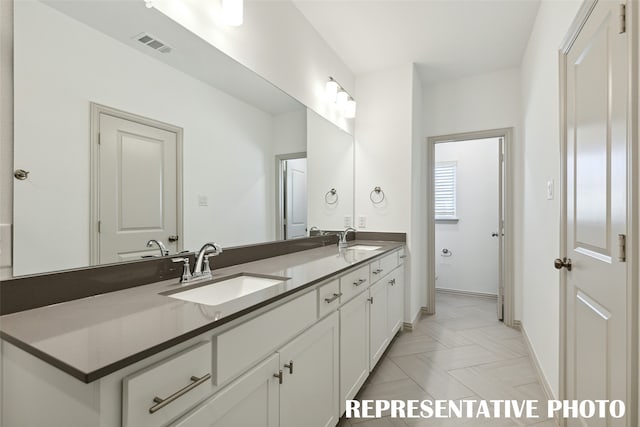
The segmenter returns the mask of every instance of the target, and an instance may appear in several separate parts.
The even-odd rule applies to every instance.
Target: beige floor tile
[[[393,358],[396,365],[403,371],[423,389],[432,396],[437,396],[438,399],[459,399],[473,395],[471,390],[453,378],[443,369],[428,360],[422,359],[414,355],[411,355]]]
[[[438,341],[431,337],[423,335],[419,336],[415,336],[410,340],[397,340],[388,351],[387,357],[393,357],[427,352],[446,349],[446,347]]]
[[[439,350],[421,354],[419,357],[425,358],[433,362],[443,368],[449,370],[474,366],[508,359],[505,355],[497,353],[477,344],[472,345],[457,347],[449,349]]]
[[[394,363],[394,361],[390,358],[387,357],[381,360],[375,370],[372,374],[369,380],[369,384],[375,384],[394,381],[401,380],[410,378]]]

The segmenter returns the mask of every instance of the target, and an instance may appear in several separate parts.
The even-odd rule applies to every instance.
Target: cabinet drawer
[[[262,359],[270,352],[274,351],[279,346],[316,321],[317,317],[317,292],[309,292],[304,295],[250,320],[213,338],[213,348],[214,384],[221,385]]]
[[[211,372],[211,342],[203,342],[170,358],[166,359],[123,379],[123,427],[139,427],[163,425],[187,410],[206,397],[212,391]]]
[[[337,279],[333,281],[322,286],[318,290],[318,308],[319,318],[323,317],[330,312],[338,308],[340,304],[340,288],[339,281]]]
[[[370,264],[371,282],[374,283],[389,273],[398,266],[398,256],[396,252],[388,255],[376,261],[375,261]]]
[[[340,279],[340,291],[342,294],[342,302],[346,301],[348,300],[368,287],[369,283],[369,266],[365,266],[344,275]]]

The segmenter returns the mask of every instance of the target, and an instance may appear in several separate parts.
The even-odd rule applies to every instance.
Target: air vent
[[[172,48],[168,45],[154,37],[146,33],[140,33],[133,38],[137,40],[141,43],[149,47],[162,53],[167,53],[171,52]]]

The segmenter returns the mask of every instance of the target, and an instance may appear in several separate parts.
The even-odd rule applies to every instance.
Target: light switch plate
[[[345,216],[344,217],[344,227],[351,227],[352,225],[352,217],[348,215],[347,215]]]
[[[366,216],[362,215],[358,216],[358,228],[366,228]]]
[[[547,180],[547,186],[546,199],[549,200],[553,200],[554,198],[554,182],[553,180],[549,180],[548,182]]]

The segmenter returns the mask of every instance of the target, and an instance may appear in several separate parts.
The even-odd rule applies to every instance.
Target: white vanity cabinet
[[[340,414],[345,413],[345,400],[353,399],[369,375],[369,292],[364,292],[339,308],[340,326]]]
[[[173,427],[236,427],[240,426],[263,427],[278,427],[280,410],[279,403],[279,379],[273,375],[278,372],[280,363],[278,354],[274,354],[240,377],[174,424]]]
[[[175,427],[237,427],[241,426],[264,427],[335,426],[338,421],[338,344],[338,313],[334,313],[318,323],[287,344],[247,373],[234,381],[173,425]]]
[[[328,317],[318,323],[278,351],[280,358],[280,368],[284,374],[280,388],[280,427],[320,426],[335,426],[339,419],[338,407],[339,385],[339,343],[338,314],[335,312]]]
[[[387,284],[385,280],[380,280],[369,288],[369,305],[370,320],[369,333],[370,336],[369,369],[371,372],[383,354],[389,343],[391,338],[388,327],[388,311],[387,288]]]
[[[393,337],[401,328],[403,324],[404,310],[404,268],[402,265],[397,268],[388,276],[383,279],[387,284],[388,323],[388,333],[390,337]]]
[[[261,427],[336,426],[345,409],[345,400],[354,398],[402,325],[404,301],[404,268],[398,250],[334,276],[271,307],[264,307],[243,318],[235,319],[215,330],[206,332],[87,384],[6,342],[2,342],[3,398],[0,424],[4,427],[21,427],[27,425],[125,427],[165,426],[184,427]]]

